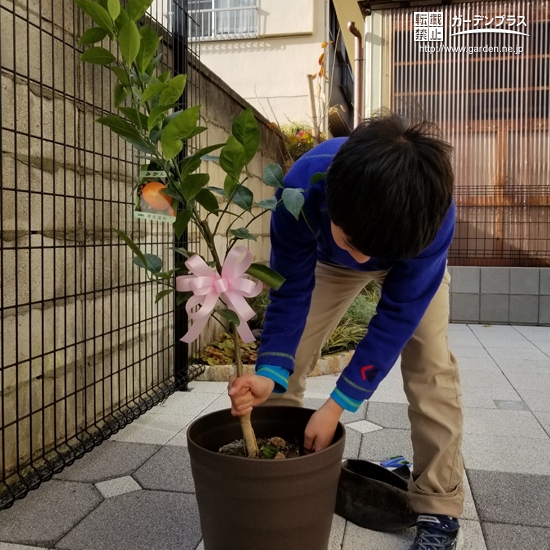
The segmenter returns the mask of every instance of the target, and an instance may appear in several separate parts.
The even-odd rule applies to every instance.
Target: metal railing
[[[259,10],[258,6],[244,6],[246,7],[222,8],[218,8],[194,10],[190,9],[189,14],[197,24],[191,29],[190,40],[231,40],[253,38],[258,37],[258,14]]]

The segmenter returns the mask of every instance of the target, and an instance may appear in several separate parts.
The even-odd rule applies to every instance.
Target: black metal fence
[[[93,121],[99,116],[116,110],[111,102],[114,81],[108,68],[81,63],[77,37],[92,24],[70,0],[30,0],[24,3],[7,0],[0,6],[1,93],[1,201],[0,279],[0,510],[9,506],[179,388],[185,386],[190,376],[186,365],[187,351],[174,335],[185,333],[183,313],[167,300],[155,303],[156,288],[131,261],[132,254],[111,230],[119,228],[157,255],[170,259],[174,245],[172,227],[159,222],[141,221],[132,216],[132,190],[140,163],[131,147]],[[195,24],[187,15],[187,0],[156,0],[145,17],[162,37],[162,65],[175,73],[187,73],[188,62],[198,57],[198,43],[187,42],[189,26]],[[189,78],[185,100],[190,105],[198,103],[200,81]]]

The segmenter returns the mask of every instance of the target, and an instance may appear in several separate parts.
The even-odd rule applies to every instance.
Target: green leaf
[[[203,189],[198,192],[196,196],[196,201],[208,211],[211,212],[216,212],[219,208],[217,200],[214,194],[210,191],[206,189]]]
[[[155,299],[155,303],[157,303],[163,298],[169,295],[175,291],[175,289],[169,289],[161,291],[156,295]]]
[[[144,25],[146,26],[141,27],[139,31],[141,38],[140,48],[136,60],[136,64],[140,72],[144,73],[158,47],[160,40],[160,38],[150,26]]]
[[[249,230],[245,227],[237,229],[231,229],[230,228],[229,233],[233,235],[238,239],[245,239],[252,240],[256,241],[257,240],[255,236],[249,232]]]
[[[246,163],[246,154],[243,145],[232,135],[230,135],[220,154],[220,165],[225,172],[237,179],[238,179],[242,169]]]
[[[240,185],[239,181],[235,179],[235,178],[228,174],[225,178],[224,183],[224,192],[226,197],[232,197],[233,194],[236,188]]]
[[[86,13],[88,13],[88,0],[73,0],[75,4],[76,4]]]
[[[165,112],[169,110],[175,106],[175,104],[170,105],[161,105],[153,109],[148,117],[148,121],[147,126],[150,132],[157,124],[159,120]]]
[[[226,198],[226,194],[224,190],[220,188],[212,186],[209,186],[205,189],[207,189],[217,194],[218,194],[224,198]]]
[[[162,194],[174,198],[178,201],[183,203],[184,199],[180,192],[177,190],[166,188],[162,190]]]
[[[111,66],[110,69],[117,77],[121,83],[122,84],[126,86],[130,84],[128,77],[128,76],[124,70],[120,67],[116,66]]]
[[[130,18],[136,23],[146,12],[151,5],[154,0],[128,0],[126,9]]]
[[[236,313],[228,309],[220,309],[216,311],[216,312],[235,326],[238,327],[240,323],[240,320]]]
[[[326,178],[327,174],[326,172],[322,173],[323,172],[318,172],[314,174],[313,174],[310,179],[310,185],[312,185],[321,180]]]
[[[181,176],[184,177],[198,169],[204,156],[208,153],[217,149],[221,148],[225,144],[215,144],[217,145],[208,146],[199,150],[194,154],[184,158],[180,164],[180,168]]]
[[[153,73],[162,56],[162,53],[160,53],[150,62],[146,69],[146,74],[150,75],[151,77]],[[160,81],[165,82],[165,79]]]
[[[154,97],[160,94],[167,85],[163,83],[159,82],[157,83],[149,84],[143,93],[141,101],[142,104],[150,100]]]
[[[171,71],[169,70],[165,71],[165,72],[158,76],[159,81],[165,83],[167,83],[170,78],[171,74]]]
[[[159,273],[162,269],[162,259],[155,255],[151,254],[141,254],[141,256],[136,257],[132,260],[134,264],[138,265],[139,267],[144,268],[154,274]]]
[[[167,272],[160,272],[156,274],[157,278],[161,278],[165,280],[170,281],[171,280],[174,273],[174,270],[171,270]]]
[[[163,90],[159,99],[159,104],[164,105],[176,103],[181,96],[185,87],[187,79],[187,75],[183,74],[178,75],[168,82],[167,87]]]
[[[283,203],[287,210],[298,220],[302,208],[305,201],[303,194],[304,189],[287,188],[283,190],[282,197]]]
[[[136,58],[140,49],[141,35],[134,21],[129,20],[121,29],[118,39],[119,46],[123,57],[130,66]]]
[[[259,146],[260,140],[260,131],[254,115],[251,109],[246,109],[241,113],[233,123],[232,128],[232,133],[243,147],[245,155],[245,164],[249,163],[255,155]]]
[[[83,45],[87,45],[94,44],[103,40],[107,35],[107,31],[99,27],[92,27],[83,33],[79,40],[78,45],[82,46]]]
[[[200,106],[195,106],[181,112],[178,116],[171,120],[167,126],[162,130],[161,143],[166,160],[169,160],[177,155],[183,147],[182,140],[186,139],[193,134],[198,119]]]
[[[235,191],[232,197],[232,201],[244,210],[248,211],[251,209],[254,199],[252,191],[241,184]]]
[[[181,247],[179,247],[174,249],[174,251],[178,253],[187,258],[190,258],[193,254]]]
[[[190,174],[181,182],[180,186],[180,190],[187,201],[192,200],[199,192],[202,189],[207,185],[210,179],[210,174],[204,174],[200,173],[198,174]]]
[[[95,120],[95,121],[108,127],[117,134],[130,143],[139,150],[150,154],[151,148],[144,140],[137,129],[129,123],[117,115],[109,115]]]
[[[84,61],[100,65],[108,65],[114,62],[116,58],[110,51],[102,47],[91,47],[84,52],[81,56],[81,60]]]
[[[124,102],[128,95],[128,90],[126,87],[119,83],[117,83],[114,87],[114,104],[117,108],[118,107]]]
[[[129,20],[129,17],[126,11],[127,10],[121,9],[120,15],[118,17],[115,22],[115,27],[119,33],[124,26]]]
[[[177,238],[180,239],[184,232],[192,216],[192,210],[182,210],[177,213],[177,218],[173,225],[175,233]]]
[[[285,278],[275,271],[268,267],[262,264],[256,263],[252,263],[245,273],[247,273],[252,276],[276,290],[278,290],[285,281]]]
[[[277,201],[276,197],[270,197],[270,198],[260,201],[256,203],[257,205],[258,206],[267,210],[275,210],[277,206]]]
[[[117,234],[130,248],[136,255],[142,261],[143,265],[146,265],[146,260],[144,255],[141,251],[139,247],[135,244],[131,238],[122,231],[113,228],[112,230],[117,233]]]
[[[116,21],[121,11],[121,8],[119,0],[107,0],[107,4],[108,12],[111,17],[113,21]]]
[[[143,113],[134,108],[130,107],[119,107],[119,109],[126,117],[129,120],[137,127],[140,127],[144,129],[147,128],[147,124],[148,120],[147,116]]]
[[[272,163],[265,167],[263,177],[263,182],[269,186],[283,188],[283,174],[282,167],[276,163]]]
[[[88,1],[86,4],[87,7],[86,12],[98,26],[107,31],[110,37],[113,37],[114,28],[113,25],[113,21],[107,10],[98,4],[92,1]]]

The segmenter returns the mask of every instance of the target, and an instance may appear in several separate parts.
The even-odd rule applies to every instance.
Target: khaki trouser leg
[[[419,326],[403,350],[401,365],[405,390],[409,403],[409,417],[411,422],[413,451],[413,474],[409,487],[411,502],[414,510],[419,513],[444,514],[459,518],[463,512],[464,492],[462,483],[463,475],[463,466],[460,448],[462,436],[462,410],[460,398],[461,394],[457,361],[448,348],[447,330],[449,311],[449,275],[446,273],[440,288],[434,297]]]
[[[288,390],[283,394],[273,394],[264,404],[273,405],[302,406],[307,377],[315,367],[320,356],[322,347],[331,335],[349,306],[364,286],[374,279],[381,280],[387,272],[376,272],[366,273],[329,265],[319,262],[316,267],[315,280],[315,285],[306,324],[296,355],[294,374],[290,375]]]

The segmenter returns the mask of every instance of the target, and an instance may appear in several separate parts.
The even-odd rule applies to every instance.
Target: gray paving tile
[[[73,550],[118,550],[122,549],[143,550],[172,550],[176,548],[180,550],[195,550],[201,538],[198,510],[195,495],[156,491],[141,491],[107,499],[80,523],[55,546],[60,549]]]
[[[500,370],[498,366],[494,360],[488,355],[485,357],[465,357],[457,358],[459,363],[459,367],[461,371],[466,370],[473,370],[480,371],[478,370],[496,371]]]
[[[492,409],[464,409],[464,424],[463,428],[465,434],[488,435],[531,438],[547,440],[548,436],[532,413],[528,411]]]
[[[147,414],[164,414],[172,416],[178,415],[187,417],[190,416],[195,416],[201,412],[214,401],[219,397],[220,393],[206,392],[200,392],[194,390],[187,392],[177,392],[168,397],[166,401],[152,408]]]
[[[550,507],[550,476],[481,471],[469,469],[468,474],[472,491],[481,521],[487,521],[497,523],[507,523],[543,527],[550,527],[550,515],[548,511]]]
[[[533,345],[521,344],[523,345],[503,348],[501,347],[486,347],[487,352],[498,365],[502,359],[507,360],[514,359],[523,363],[533,360],[538,361],[547,361],[549,357]]]
[[[463,482],[464,488],[464,508],[461,518],[468,520],[479,521],[479,519],[468,478],[465,470]]]
[[[535,417],[538,419],[542,426],[550,436],[550,412],[534,412]]]
[[[550,296],[539,296],[539,324],[550,325]]]
[[[231,401],[226,391],[217,397],[212,403],[203,410],[202,410],[198,416],[203,416],[209,413],[224,409],[231,408]]]
[[[338,515],[334,514],[330,537],[329,542],[329,546],[328,550],[341,550],[346,526],[346,521]]]
[[[138,443],[143,443],[160,445],[164,445],[193,420],[194,416],[179,416],[175,417],[164,415],[144,415],[116,434],[111,439],[116,441]]]
[[[510,268],[510,294],[525,294],[538,295],[540,287],[540,273],[539,269],[529,268]]]
[[[403,388],[402,376],[399,368],[396,365],[383,381],[369,400],[369,403],[380,402],[409,404]]]
[[[367,530],[348,522],[346,528],[342,550],[408,550],[413,542],[415,534],[415,528],[408,529],[398,533],[383,533]],[[487,550],[479,522],[474,521],[462,520],[461,523],[464,533],[465,543],[462,550]]]
[[[6,543],[0,542],[0,550],[46,550],[48,549],[33,546],[29,546],[16,544]]]
[[[510,290],[510,268],[491,268],[489,267],[481,269],[481,293],[500,294],[509,294]]]
[[[459,359],[459,361],[463,358],[476,358],[492,360],[491,356],[485,348],[480,343],[475,346],[452,346],[451,350],[455,356]]]
[[[506,437],[490,435],[483,435],[465,434],[462,446],[462,451],[466,468],[472,469],[516,473],[550,475],[550,439],[545,440],[513,437]]]
[[[483,528],[487,543],[487,550],[550,550],[550,529],[527,527],[516,525],[508,525],[489,523],[484,523]]]
[[[410,422],[408,416],[408,404],[390,403],[384,403],[370,402],[367,412],[367,420],[386,428],[392,428],[410,430]]]
[[[12,507],[0,513],[0,540],[14,543],[48,547],[52,546],[101,503],[103,499],[93,485],[64,481],[52,480],[45,483],[37,490],[32,492],[24,499],[16,501]]]
[[[516,411],[529,410],[528,406],[522,401],[498,400],[494,400],[495,405],[497,409],[506,410],[514,410]]]
[[[343,455],[344,458],[352,458],[354,459],[359,458],[359,453],[360,451],[363,434],[360,433],[352,429],[346,429],[346,440],[345,447]]]
[[[518,392],[522,399],[529,407],[532,411],[543,412],[550,412],[550,396],[546,390],[524,389],[517,389]]]
[[[550,359],[538,359],[540,360],[531,359],[523,361],[523,360],[516,358],[499,358],[497,360],[499,368],[506,374],[509,372],[521,372],[527,374],[545,374],[550,375]]]
[[[546,391],[549,396],[550,401],[550,374],[545,374],[539,373],[535,374],[522,372],[520,367],[516,369],[507,371],[506,376],[515,389],[519,390],[524,389],[529,389]]]
[[[118,442],[109,440],[85,455],[71,466],[56,475],[55,479],[96,483],[105,480],[130,475],[160,449],[160,445]]]
[[[130,476],[123,476],[121,477],[100,482],[95,484],[96,488],[105,499],[135,491],[142,489],[137,482]]]
[[[550,327],[530,326],[521,325],[512,327],[532,342],[541,341],[550,341]]]
[[[540,293],[543,295],[550,295],[550,268],[540,268]]]
[[[374,461],[382,461],[393,455],[404,455],[408,460],[412,461],[413,454],[410,431],[406,430],[389,429],[385,429],[363,435],[359,454],[359,458]]]
[[[512,387],[493,388],[468,386],[462,388],[463,392],[462,399],[463,408],[477,408],[494,409],[498,408],[494,400],[500,400],[515,401],[519,403],[523,403],[519,395]]]
[[[502,372],[482,370],[477,371],[471,370],[464,370],[460,372],[461,387],[464,389],[470,386],[480,388],[484,387],[489,388],[512,388],[510,383]]]
[[[217,393],[219,394],[227,392],[227,382],[205,381],[193,381],[188,385],[189,389],[195,392]]]
[[[145,489],[192,493],[196,492],[191,472],[191,468],[189,454],[186,448],[173,446],[165,446],[133,474],[134,479]]]

